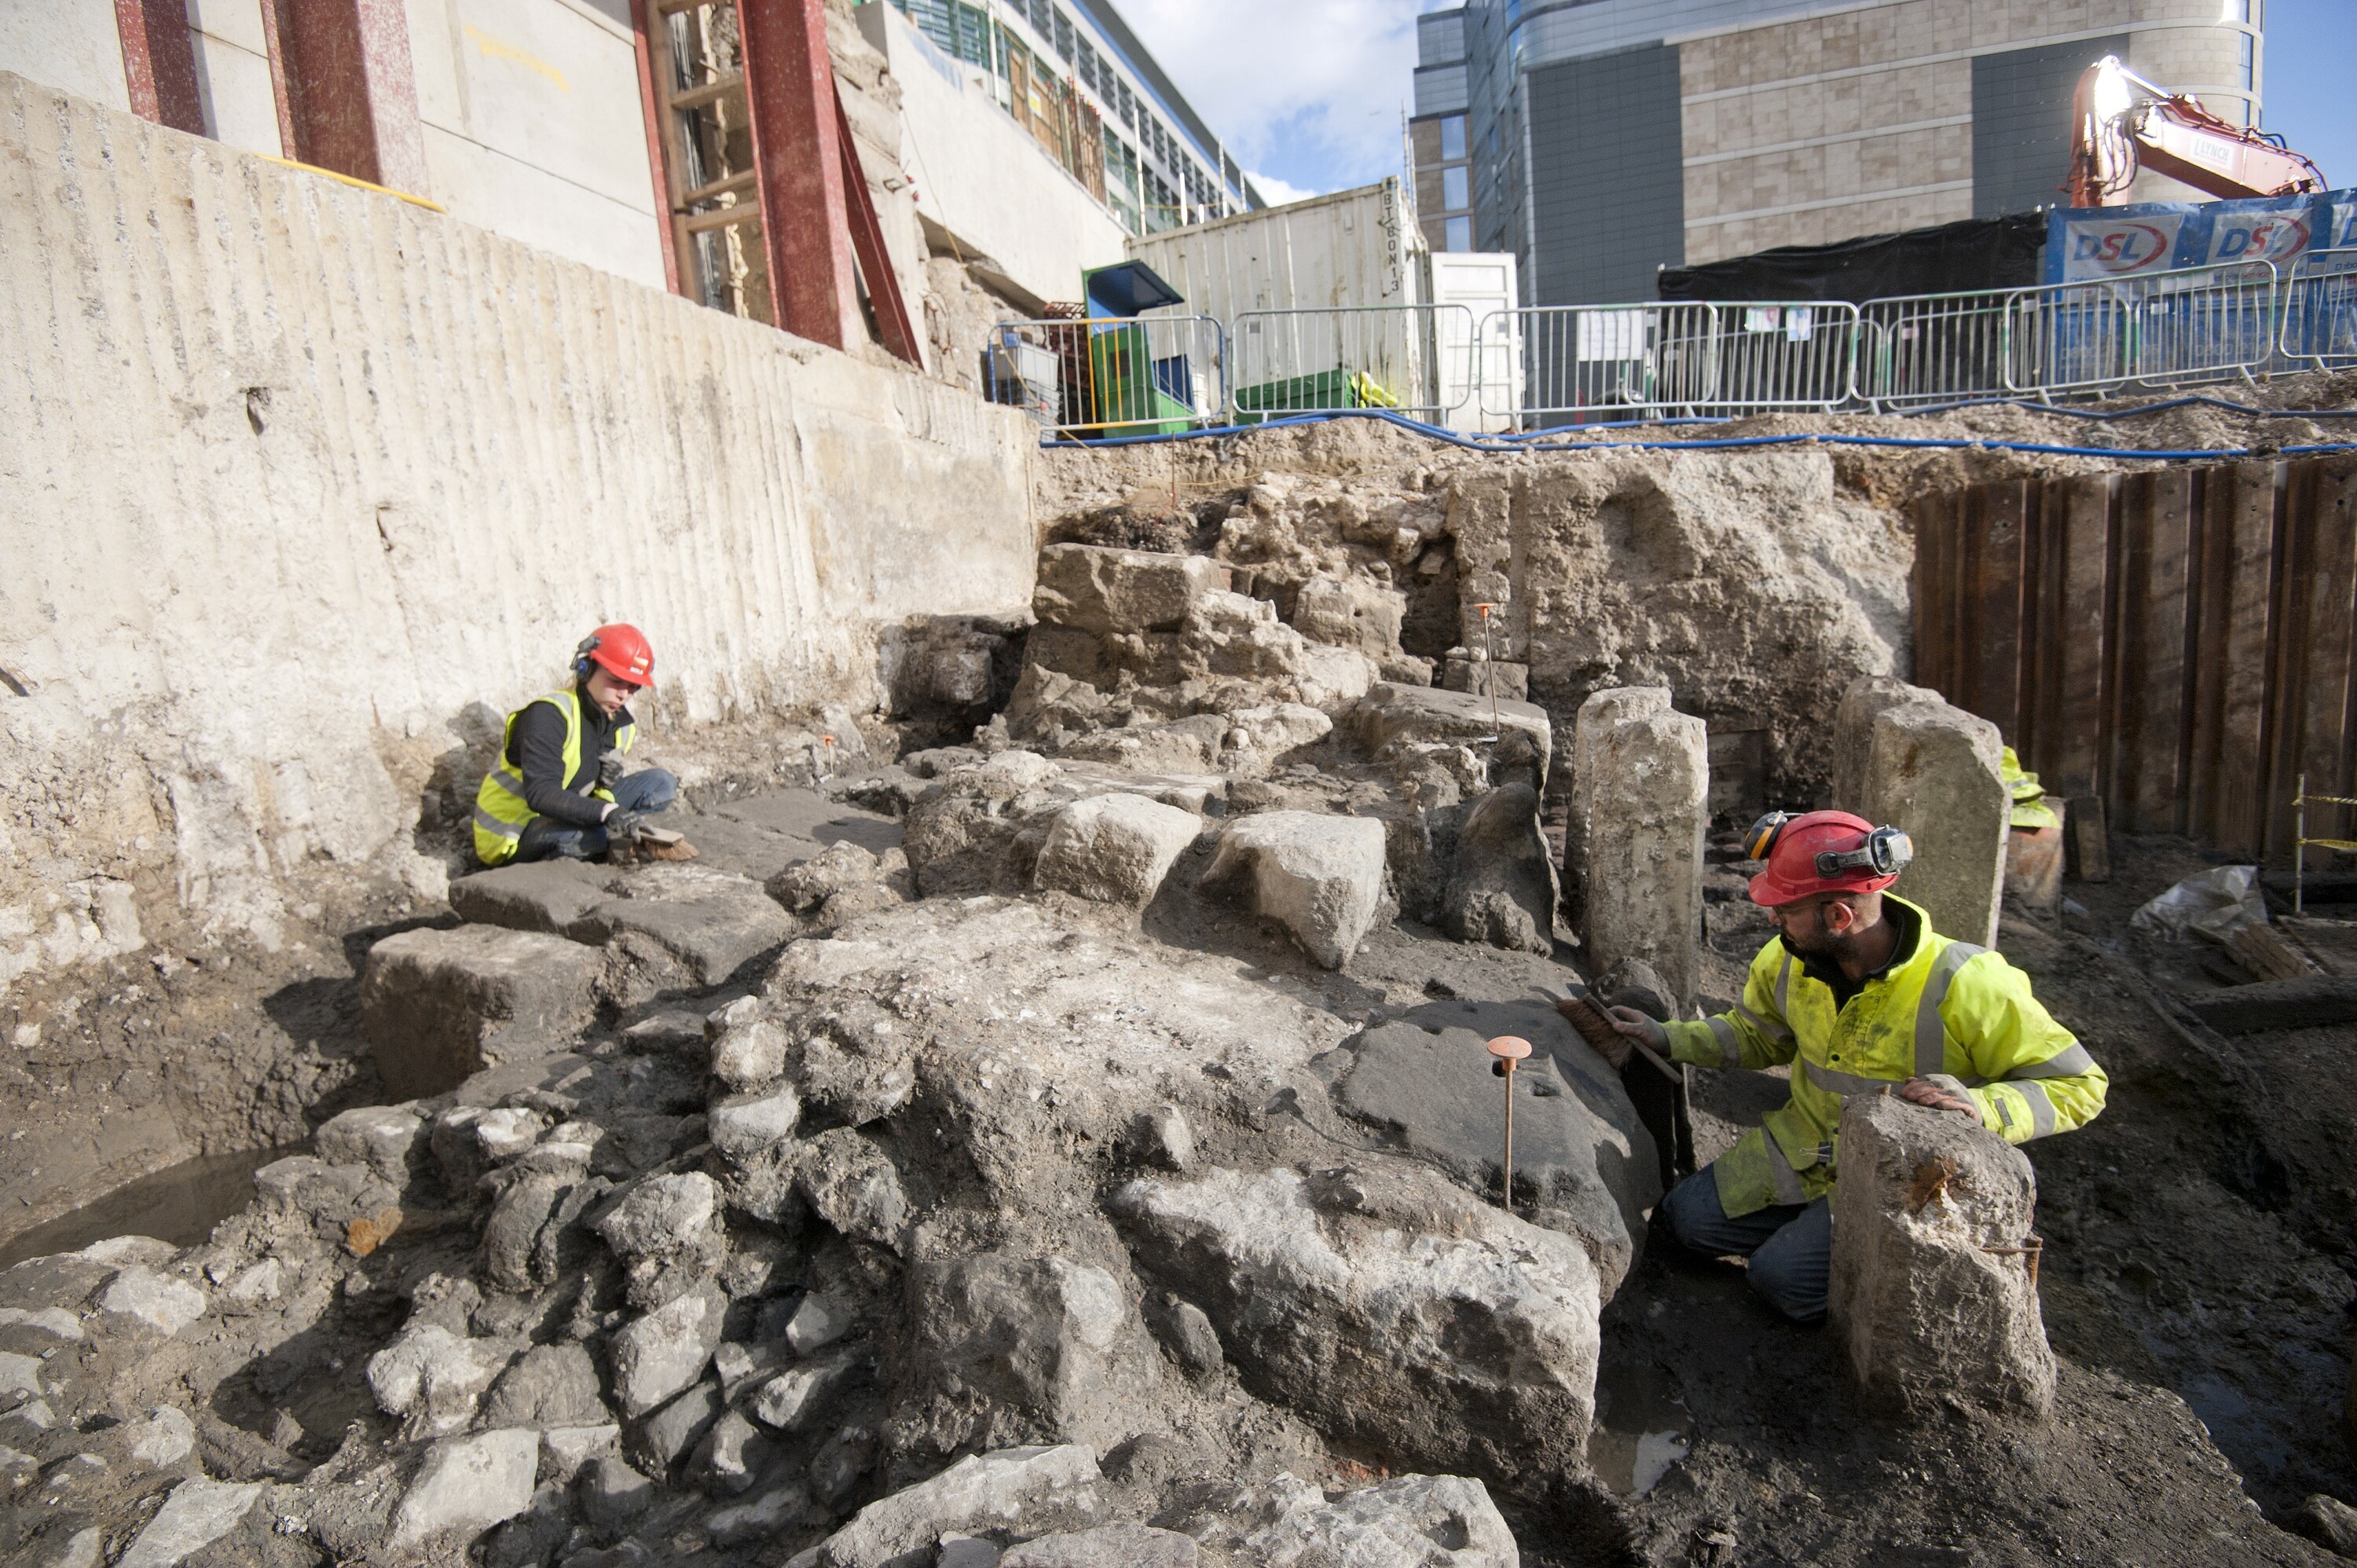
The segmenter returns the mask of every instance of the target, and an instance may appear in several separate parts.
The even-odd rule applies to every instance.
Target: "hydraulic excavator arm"
[[[2149,168],[2222,199],[2289,195],[2325,189],[2324,177],[2311,160],[2261,132],[2228,124],[2190,98],[2158,86],[2129,70],[2116,57],[2107,56],[2083,72],[2074,91],[2072,161],[2066,188],[2074,208],[2122,205],[2138,168]]]

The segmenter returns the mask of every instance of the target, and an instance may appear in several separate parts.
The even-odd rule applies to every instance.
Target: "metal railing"
[[[1235,424],[1251,424],[1296,413],[1383,408],[1436,424],[1469,403],[1479,377],[1472,312],[1465,305],[1426,305],[1254,310],[1238,313],[1232,335],[1231,406]],[[1464,363],[1443,366],[1444,343],[1450,358]]]
[[[2015,390],[2012,366],[2031,310],[2019,288],[1882,298],[1862,305],[1852,392],[1857,399],[1878,410],[1939,403],[1977,397],[2011,395]]]
[[[1707,398],[1716,311],[1710,305],[1668,303],[1633,306],[1525,307],[1491,313],[1481,325],[1482,340],[1502,339],[1502,357],[1521,372],[1518,377],[1484,376],[1480,407],[1485,418],[1563,423],[1651,416],[1690,410]]]
[[[2280,351],[2285,360],[2303,362],[2301,368],[2339,369],[2357,366],[2357,247],[2313,251],[2298,259],[2286,281]]]
[[[1210,317],[1150,315],[1136,317],[1007,321],[995,328],[984,349],[985,392],[990,401],[1020,408],[1062,438],[1175,433],[1224,423],[1228,413],[1225,337],[1219,321]]]
[[[2357,365],[2357,247],[2304,255],[2286,280],[2266,261],[2012,289],[1839,302],[1657,302],[1511,308],[1480,317],[1457,304],[1244,310],[1229,328],[1202,315],[1010,321],[995,328],[983,359],[988,397],[1026,410],[1057,435],[1082,439],[1260,423],[1287,415],[1380,409],[1465,431],[1533,430],[1583,423],[1785,411],[1893,410],[1980,398],[2098,393],[2133,386],[2165,390],[2288,370]]]
[[[2016,338],[2017,353],[2010,362],[2008,392],[2028,395],[2104,391],[2135,382],[2167,388],[2247,377],[2266,365],[2276,349],[2277,269],[2270,263],[2255,262],[2050,285],[2018,291],[2035,306],[2024,315],[2030,332]]]

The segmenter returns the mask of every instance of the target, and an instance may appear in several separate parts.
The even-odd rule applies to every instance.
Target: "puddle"
[[[1597,1419],[1588,1444],[1589,1464],[1605,1485],[1620,1496],[1641,1496],[1650,1491],[1688,1452],[1689,1417],[1655,1368],[1648,1362],[1631,1365],[1607,1365],[1599,1368],[1597,1392]]]
[[[0,1243],[0,1270],[32,1257],[73,1251],[118,1235],[147,1235],[184,1248],[203,1242],[218,1222],[244,1206],[254,1195],[253,1173],[262,1166],[299,1150],[287,1147],[257,1149],[216,1155],[201,1155],[128,1183],[92,1202]]]

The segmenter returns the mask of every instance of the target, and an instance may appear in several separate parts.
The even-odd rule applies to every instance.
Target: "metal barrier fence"
[[[1660,302],[1514,308],[1475,317],[1463,304],[1244,310],[1230,328],[1201,315],[1015,321],[996,328],[984,358],[989,398],[1020,407],[1063,437],[1172,433],[1227,423],[1249,424],[1286,415],[1381,408],[1466,431],[1772,411],[1890,410],[1984,397],[2038,397],[2253,378],[2260,371],[2357,366],[2357,247],[2302,256],[2287,281],[2266,261],[2013,289],[1840,302]]]
[[[1529,307],[1494,313],[1482,325],[1485,339],[1502,331],[1522,371],[1520,388],[1485,380],[1480,406],[1485,417],[1512,419],[1524,427],[1603,419],[1786,410],[1830,412],[1849,400],[1859,308],[1846,302],[1664,303]]]
[[[1223,423],[1228,415],[1225,337],[1218,320],[1205,316],[1153,316],[1126,318],[1038,319],[1002,323],[994,329],[984,352],[986,395],[991,402],[1017,406],[1062,438],[1175,433]]]
[[[2031,395],[2105,390],[2134,382],[2177,387],[2248,376],[2265,366],[2276,350],[2278,270],[2270,263],[2255,262],[2037,287],[2020,292],[2035,303],[2008,367],[2008,392]]]
[[[1853,391],[1858,400],[1878,410],[2009,394],[2014,391],[2011,371],[2018,344],[2034,310],[2019,289],[1889,297],[1862,305]]]
[[[1437,424],[1468,404],[1480,378],[1472,314],[1465,305],[1424,305],[1252,310],[1236,316],[1232,339],[1231,406],[1235,424],[1249,424],[1296,413],[1383,408]],[[1448,357],[1463,363],[1443,365],[1445,344]]]
[[[2313,251],[2297,260],[2286,283],[2280,352],[2287,360],[2302,361],[2318,370],[2357,367],[2357,247]]]
[[[1480,411],[1486,418],[1555,423],[1627,417],[1690,409],[1706,397],[1709,380],[1709,342],[1715,328],[1715,307],[1699,303],[1598,306],[1536,306],[1494,312],[1484,319],[1480,336],[1486,341],[1502,340],[1501,357],[1523,371],[1519,379],[1485,374],[1480,390]]]

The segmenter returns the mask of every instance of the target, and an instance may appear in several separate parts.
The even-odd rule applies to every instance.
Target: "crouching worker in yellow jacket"
[[[1631,1008],[1611,1009],[1616,1030],[1682,1062],[1718,1069],[1792,1064],[1791,1100],[1708,1167],[1682,1182],[1663,1200],[1670,1229],[1681,1242],[1702,1254],[1748,1256],[1751,1286],[1794,1321],[1815,1322],[1826,1311],[1836,1130],[1845,1097],[1895,1090],[1910,1101],[1965,1116],[2015,1144],[2082,1126],[2102,1112],[2109,1080],[2087,1052],[2035,999],[2028,978],[1996,952],[1937,934],[1921,908],[1884,892],[1912,855],[1905,834],[1839,811],[1818,811],[1793,818],[1773,813],[1754,828],[1750,854],[1768,865],[1750,884],[1752,900],[1768,908],[1780,931],[1751,963],[1743,999],[1731,1012],[1699,1022],[1658,1023]]]

